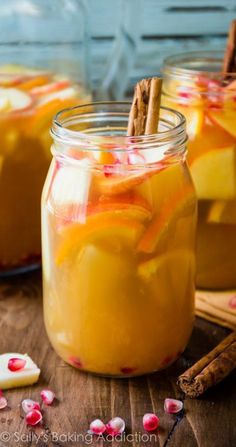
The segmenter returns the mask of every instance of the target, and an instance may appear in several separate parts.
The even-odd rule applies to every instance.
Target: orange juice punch
[[[79,369],[99,374],[119,377],[139,375],[165,368],[175,360],[185,348],[191,332],[194,318],[194,277],[195,271],[194,248],[196,213],[196,201],[195,192],[186,162],[186,138],[184,118],[181,114],[169,109],[161,108],[157,130],[159,91],[160,80],[143,80],[137,86],[127,133],[130,103],[96,103],[62,111],[56,117],[52,125],[53,144],[52,149],[53,159],[44,187],[42,199],[42,228],[44,295],[44,316],[48,336],[57,353],[68,363]],[[144,98],[150,97],[148,104],[144,103]]]
[[[0,66],[0,129],[1,133],[0,168],[0,207],[1,211],[0,228],[0,276],[10,272],[15,272],[34,267],[39,264],[41,248],[40,237],[40,199],[43,183],[51,158],[50,149],[51,141],[49,130],[52,117],[57,111],[64,107],[71,107],[85,100],[85,93],[80,85],[72,80],[67,75],[59,74],[39,68],[35,68],[19,65],[8,64]]]
[[[236,66],[227,66],[223,59],[222,53],[213,51],[209,52],[187,53],[167,59],[164,68],[164,84],[163,105],[174,108],[183,113],[187,120],[188,146],[188,161],[198,197],[199,213],[197,232],[197,286],[210,289],[218,289],[235,288],[236,282],[236,155]]]

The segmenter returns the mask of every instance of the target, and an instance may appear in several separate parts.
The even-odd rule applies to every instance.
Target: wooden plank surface
[[[113,380],[102,378],[79,372],[66,364],[55,354],[48,341],[43,324],[41,288],[41,276],[39,271],[20,278],[0,281],[0,353],[9,352],[29,353],[42,369],[42,374],[39,383],[32,387],[12,390],[5,393],[9,401],[9,408],[0,411],[0,447],[59,446],[83,446],[87,445],[114,446],[193,447],[233,447],[236,443],[236,373],[232,374],[222,383],[197,400],[185,399],[185,416],[179,419],[165,414],[163,410],[163,402],[166,397],[184,397],[175,384],[177,375],[213,347],[227,334],[226,330],[197,318],[189,346],[182,357],[168,370],[142,378]],[[46,387],[53,389],[58,399],[57,403],[51,407],[44,408],[44,427],[35,429],[27,428],[21,414],[19,404],[23,398],[38,399],[40,390]],[[116,415],[123,417],[127,424],[126,439],[119,442],[101,440],[97,442],[86,434],[90,421],[98,417],[106,421]],[[161,419],[160,430],[151,438],[143,437],[142,418],[144,413],[155,411]]]

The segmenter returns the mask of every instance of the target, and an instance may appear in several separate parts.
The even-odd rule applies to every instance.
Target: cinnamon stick
[[[185,394],[191,398],[197,397],[204,393],[208,388],[218,383],[228,375],[236,366],[236,332],[233,332],[226,338],[209,353],[179,377],[177,383]]]
[[[159,78],[150,78],[142,80],[136,84],[133,100],[130,112],[127,133],[128,136],[136,136],[153,134],[157,132],[158,126],[159,117],[160,103],[162,80]]]
[[[226,73],[236,73],[236,20],[233,20],[230,27],[228,37],[227,43],[224,56],[223,67],[223,72]]]

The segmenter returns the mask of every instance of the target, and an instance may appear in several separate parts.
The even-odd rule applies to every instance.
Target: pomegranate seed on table
[[[236,309],[236,295],[233,295],[230,299],[228,304],[230,308],[235,309]]]
[[[26,361],[25,359],[17,358],[10,358],[8,362],[8,369],[13,372],[19,371],[23,369],[24,369],[25,365],[26,365]]]
[[[119,417],[115,417],[109,421],[106,425],[106,430],[109,435],[116,436],[124,432],[125,428],[125,423],[123,419]]]
[[[23,410],[26,414],[32,410],[37,409],[35,410],[40,410],[40,404],[37,402],[31,399],[24,399],[21,403],[22,408]]]
[[[27,424],[33,426],[37,425],[42,419],[42,414],[39,410],[33,409],[26,414],[25,419]]]
[[[100,419],[96,419],[90,423],[90,428],[88,432],[91,434],[94,434],[98,435],[104,433],[106,430],[106,425]]]
[[[7,404],[7,399],[2,395],[0,395],[0,410],[1,410],[7,407],[8,403]]]
[[[166,413],[171,414],[175,414],[181,412],[183,408],[183,402],[179,400],[170,398],[166,398],[164,402],[164,409]]]
[[[51,405],[53,403],[55,396],[54,392],[48,389],[44,389],[46,390],[42,390],[40,394],[43,402],[47,405]]]
[[[160,420],[159,419],[155,414],[151,413],[148,413],[143,416],[143,426],[146,431],[153,431],[157,429],[159,425]]]

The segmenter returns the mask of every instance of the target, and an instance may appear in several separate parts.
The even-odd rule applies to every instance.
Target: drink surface
[[[8,64],[0,67],[0,139],[1,143],[0,154],[0,207],[1,211],[0,228],[0,272],[9,271],[16,268],[38,263],[40,259],[41,246],[40,241],[40,197],[43,184],[51,158],[50,149],[51,141],[49,130],[53,115],[64,107],[70,107],[77,104],[85,99],[85,94],[81,86],[72,81],[68,77],[40,69],[34,69],[25,66]]]
[[[188,162],[197,192],[199,213],[197,233],[197,286],[204,288],[215,289],[232,288],[236,286],[236,184],[236,80],[218,79],[217,73],[213,74],[204,73],[200,75],[196,73],[191,75],[188,70],[188,79],[180,75],[177,79],[171,76],[165,80],[163,100],[164,105],[177,109],[186,117],[189,140],[188,145]]]
[[[44,298],[44,312],[46,328],[53,347],[65,361],[78,368],[100,374],[117,376],[138,375],[164,368],[174,361],[184,349],[191,333],[194,315],[194,276],[195,272],[194,241],[196,210],[195,194],[185,161],[167,165],[161,162],[146,167],[142,155],[142,165],[130,171],[131,158],[122,161],[121,165],[114,161],[114,154],[108,152],[88,153],[81,159],[73,149],[68,160],[54,158],[44,188],[42,204]],[[141,155],[135,154],[134,163],[139,159]],[[122,157],[131,157],[123,152]]]

